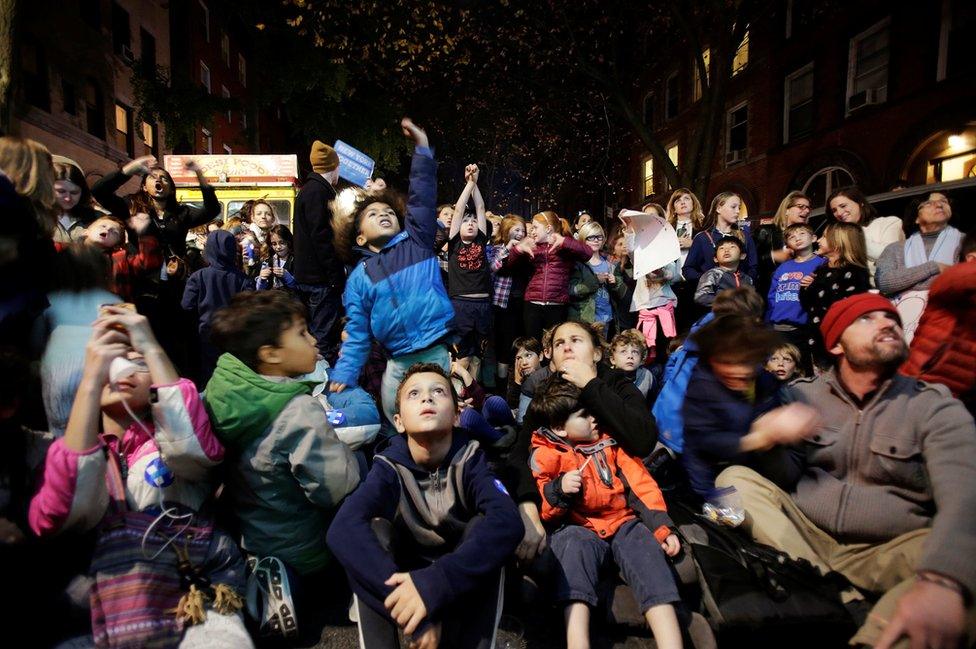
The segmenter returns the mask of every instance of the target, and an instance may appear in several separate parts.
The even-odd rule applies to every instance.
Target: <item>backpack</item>
[[[800,625],[821,629],[830,628],[854,631],[856,624],[850,612],[842,602],[840,593],[851,586],[846,579],[835,573],[824,576],[808,561],[792,559],[784,553],[754,541],[741,530],[726,527],[703,516],[688,501],[673,502],[668,510],[677,526],[684,550],[690,553],[698,579],[701,610],[714,629],[752,628]]]

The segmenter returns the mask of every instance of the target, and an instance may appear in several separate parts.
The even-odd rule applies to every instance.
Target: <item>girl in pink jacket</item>
[[[215,489],[210,470],[223,459],[224,449],[213,434],[200,397],[190,380],[180,378],[153,334],[145,317],[114,305],[93,323],[93,334],[87,346],[84,368],[63,439],[57,439],[48,451],[39,489],[29,505],[29,526],[40,536],[100,528],[93,562],[92,623],[96,646],[114,646],[158,641],[175,646],[184,638],[231,637],[242,646],[252,646],[238,611],[243,587],[243,562],[235,545],[196,514]],[[215,590],[203,591],[203,600],[224,616],[209,610],[205,620],[183,618],[168,611],[183,603],[185,592],[175,568],[184,557],[217,588],[220,602],[212,601]],[[194,555],[192,530],[210,541]],[[162,582],[174,586],[167,591]]]
[[[571,237],[568,231],[563,231],[562,219],[553,211],[544,211],[535,215],[529,224],[528,235],[515,246],[505,261],[504,267],[510,267],[525,263],[531,264],[530,277],[525,291],[523,316],[525,335],[541,341],[543,331],[565,321],[567,317],[569,298],[569,281],[570,275],[577,262],[586,262],[593,253],[586,244]]]

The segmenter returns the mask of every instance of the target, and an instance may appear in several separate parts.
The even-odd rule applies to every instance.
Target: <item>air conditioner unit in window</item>
[[[885,93],[886,87],[880,88],[871,88],[852,95],[849,99],[849,110],[855,110],[864,106],[877,104],[882,102],[885,97]]]
[[[741,149],[737,150],[727,151],[726,160],[727,164],[731,164],[743,161],[745,158],[745,150]]]
[[[120,47],[120,54],[123,59],[128,62],[133,62],[134,56],[130,45],[122,44]]]

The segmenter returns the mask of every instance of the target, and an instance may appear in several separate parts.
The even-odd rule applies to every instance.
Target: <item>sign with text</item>
[[[365,187],[367,180],[371,179],[375,164],[374,160],[361,152],[340,140],[335,141],[334,148],[340,159],[339,172],[340,177],[354,184]]]
[[[298,174],[297,156],[286,154],[255,155],[251,154],[225,154],[223,155],[167,155],[163,157],[164,167],[178,185],[185,184],[196,185],[198,181],[195,174],[186,168],[186,164],[192,160],[199,166],[208,182],[213,183],[257,183],[280,182],[294,183]]]

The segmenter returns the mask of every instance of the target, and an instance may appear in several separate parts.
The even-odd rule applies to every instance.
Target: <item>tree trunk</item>
[[[17,4],[16,0],[0,0],[0,136],[9,133],[12,110],[11,102],[14,52],[14,32]]]

